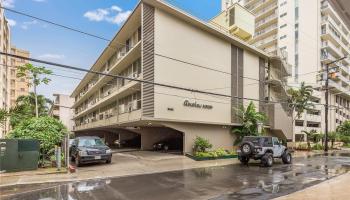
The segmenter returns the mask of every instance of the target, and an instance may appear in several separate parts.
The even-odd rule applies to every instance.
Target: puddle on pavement
[[[221,200],[238,199],[269,199],[288,194],[319,183],[328,179],[350,171],[350,153],[348,154],[334,154],[315,156],[308,159],[306,158],[295,159],[292,165],[275,164],[272,168],[262,168],[258,163],[249,164],[248,166],[238,165],[232,165],[193,169],[153,174],[106,179],[75,182],[34,191],[10,196],[6,196],[1,200],[10,199],[26,199],[30,200],[43,199],[67,199],[74,200],[102,199],[106,200],[111,199],[150,199],[154,200],[161,199],[198,199],[199,197],[203,199]]]

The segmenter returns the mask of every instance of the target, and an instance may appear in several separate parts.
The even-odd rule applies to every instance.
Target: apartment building
[[[53,103],[48,113],[50,114],[48,115],[54,117],[59,120],[66,126],[68,131],[71,132],[73,131],[73,127],[74,123],[73,118],[73,111],[71,108],[75,100],[68,95],[60,94],[53,94],[54,99],[53,102]]]
[[[295,0],[291,1],[283,0],[222,0],[222,10],[235,3],[239,3],[254,14],[256,23],[255,34],[249,42],[258,48],[263,50],[272,55],[278,53],[278,49],[282,50],[283,55],[292,66],[292,75],[288,82],[290,87],[296,87],[299,83],[303,81],[315,88],[313,101],[317,104],[325,103],[324,96],[324,82],[317,76],[318,72],[325,69],[327,63],[345,56],[349,55],[350,51],[349,18],[345,13],[343,4],[335,0],[319,0],[309,1]],[[329,131],[335,130],[340,123],[348,119],[349,113],[350,87],[349,70],[350,58],[346,58],[340,62],[335,64],[340,67],[335,71],[336,75],[332,77],[330,81],[331,93],[329,99],[331,106],[329,117]],[[315,110],[305,113],[302,118],[295,121],[294,134],[301,134],[301,130],[315,130],[319,132],[323,132],[325,128],[324,117],[324,106],[316,105]]]
[[[75,101],[73,106],[75,126],[74,131],[76,135],[90,134],[95,135],[102,135],[107,141],[108,137],[117,135],[117,139],[121,140],[132,134],[140,135],[140,148],[144,150],[152,149],[153,143],[166,139],[182,140],[181,152],[191,152],[194,139],[199,136],[209,139],[215,148],[222,147],[228,149],[232,148],[234,137],[231,133],[231,127],[240,125],[236,113],[240,105],[250,103],[243,98],[254,99],[257,107],[262,111],[270,111],[272,116],[268,127],[269,133],[279,135],[285,138],[291,139],[291,130],[286,131],[290,123],[289,118],[277,104],[267,104],[268,89],[265,82],[268,76],[268,68],[279,68],[284,64],[283,60],[276,57],[271,57],[264,52],[246,43],[241,39],[206,22],[201,21],[182,11],[162,1],[156,0],[142,0],[91,68],[92,70],[136,79],[141,81],[134,81],[103,75],[88,73],[74,90],[71,96]],[[219,96],[202,93],[194,90],[209,91],[227,96]],[[179,88],[165,86],[161,84],[194,89],[184,90]],[[108,141],[109,145],[114,142]],[[153,82],[158,84],[149,84]]]
[[[8,109],[9,103],[8,84],[9,86],[8,79],[9,68],[10,62],[10,58],[6,56],[0,55],[1,68],[0,69],[0,108],[3,109]],[[10,53],[11,48],[10,43],[10,30],[8,22],[4,14],[4,10],[2,8],[0,11],[0,51]],[[4,126],[0,127],[0,138],[3,137],[9,127],[6,123]]]
[[[23,66],[29,62],[23,59],[13,58],[11,56],[10,61],[11,59],[11,64],[9,68],[9,103],[10,107],[12,107],[16,105],[16,99],[20,96],[24,96],[29,94],[29,90],[28,79],[24,77],[18,78],[17,75],[17,70],[19,66]],[[13,45],[11,48],[11,53],[15,55],[21,56],[29,58],[30,54],[29,51],[24,50],[17,48]]]

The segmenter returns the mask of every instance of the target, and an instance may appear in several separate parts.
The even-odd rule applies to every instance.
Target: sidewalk
[[[102,178],[126,176],[134,175],[155,173],[205,167],[220,166],[240,163],[237,159],[207,160],[209,161],[195,161],[185,156],[144,151],[140,151],[136,152],[135,151],[127,153],[117,153],[113,154],[112,164],[100,164],[88,165],[78,168],[76,172],[71,174],[67,173],[46,173],[45,169],[41,169],[34,171],[21,172],[0,174],[0,186],[7,186],[19,184],[48,183],[85,180]],[[318,154],[314,152],[295,152],[292,157],[305,157]]]
[[[19,184],[50,183],[53,183],[70,181],[74,181],[103,178],[147,174],[195,168],[216,166],[220,166],[238,163],[238,159],[227,159],[203,161],[195,161],[183,155],[163,154],[157,155],[153,152],[148,152],[138,151],[140,152],[122,153],[117,153],[113,154],[112,164],[103,164],[105,163],[87,165],[77,168],[76,173],[68,174],[70,173],[47,174],[42,170],[0,174],[0,187],[5,186],[9,186]]]
[[[350,187],[349,182],[350,184],[350,173],[346,173],[348,174],[344,174],[332,179],[313,186],[297,192],[284,196],[274,199],[277,200],[341,200],[350,199],[350,190],[349,192]]]

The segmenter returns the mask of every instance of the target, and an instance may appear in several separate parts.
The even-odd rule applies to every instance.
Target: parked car
[[[153,144],[153,150],[158,151],[162,150],[166,151],[171,150],[182,150],[182,138],[177,137],[173,138],[175,137],[171,138],[169,138],[165,139]]]
[[[275,158],[281,158],[284,164],[289,164],[292,162],[292,158],[291,154],[287,148],[281,144],[277,137],[259,136],[247,136],[249,137],[244,137],[237,151],[238,157],[241,163],[246,164],[248,163],[250,159],[261,160],[262,165],[268,167],[272,167]]]
[[[82,136],[84,137],[79,137],[75,138],[70,148],[70,153],[72,161],[75,161],[76,166],[81,166],[81,164],[88,163],[99,162],[103,161],[107,163],[111,163],[112,156],[111,149],[103,143],[103,142],[100,137],[86,136]]]

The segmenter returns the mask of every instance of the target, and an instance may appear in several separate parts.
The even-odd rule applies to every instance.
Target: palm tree
[[[20,110],[21,106],[25,106],[29,107],[33,116],[45,116],[48,114],[49,106],[50,105],[52,104],[52,101],[44,96],[42,95],[36,95],[35,93],[31,92],[30,91],[29,95],[24,96],[19,96],[16,101],[16,105]]]
[[[296,119],[300,119],[305,110],[310,110],[315,107],[314,106],[310,101],[312,97],[313,90],[312,86],[306,85],[305,86],[305,82],[302,82],[299,89],[296,89],[290,88],[287,92],[289,96],[288,101],[289,108],[292,110],[292,127],[294,124]]]
[[[331,142],[331,147],[333,150],[334,144],[334,143],[337,139],[338,137],[338,133],[335,131],[331,132],[328,134],[328,137]]]
[[[314,139],[314,137],[317,132],[316,130],[307,131],[303,130],[305,131],[301,131],[306,134],[307,140],[308,150],[311,150],[311,145],[310,141]]]
[[[240,142],[244,136],[255,135],[259,135],[258,130],[258,124],[266,121],[267,118],[265,114],[260,112],[257,112],[255,106],[253,102],[250,102],[246,109],[244,106],[239,107],[241,108],[237,110],[237,115],[243,125],[239,128],[235,128],[232,132],[236,135],[237,135],[237,139],[235,142],[236,144]]]
[[[14,128],[21,122],[25,120],[27,120],[37,115],[38,113],[38,116],[44,116],[48,115],[49,105],[53,103],[52,102],[51,100],[46,98],[42,95],[37,95],[37,96],[33,93],[29,93],[29,95],[25,96],[19,96],[16,101],[16,105],[12,108],[11,108],[9,112],[10,118],[10,124],[12,128]],[[36,107],[36,98],[37,100],[37,110]]]

